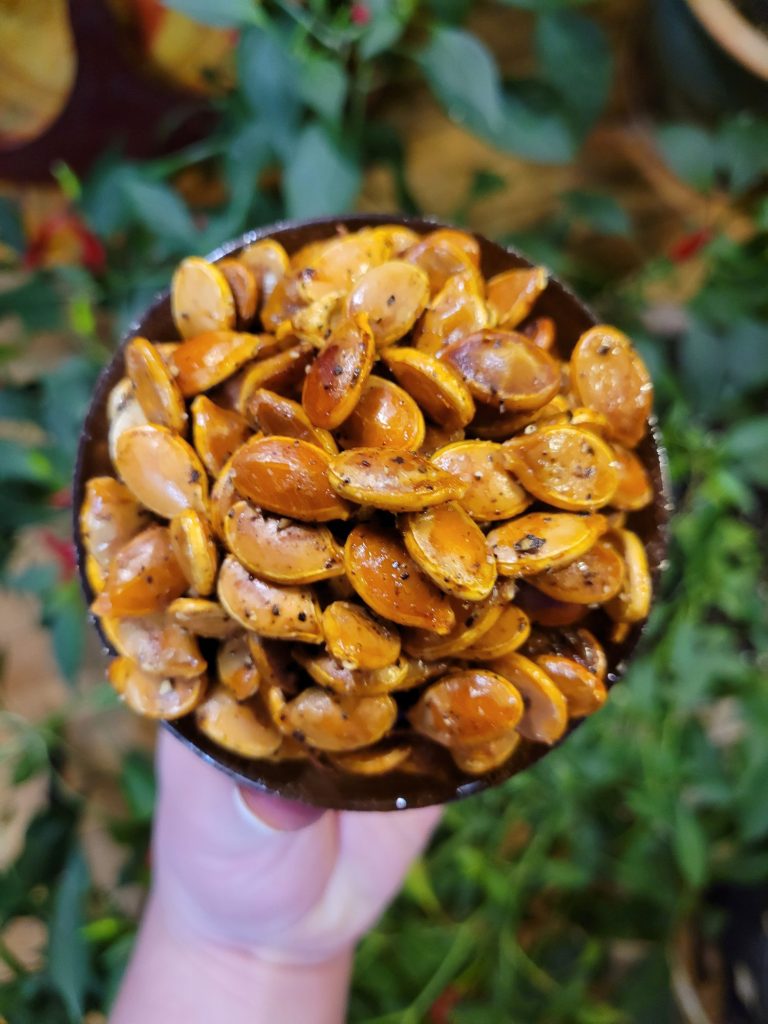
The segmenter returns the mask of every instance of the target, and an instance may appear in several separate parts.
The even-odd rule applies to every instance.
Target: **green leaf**
[[[541,78],[556,90],[579,136],[586,134],[606,104],[610,89],[613,71],[612,55],[605,33],[595,21],[570,11],[560,11],[542,15],[536,22],[535,43]]]
[[[657,130],[656,138],[662,157],[674,172],[686,182],[703,191],[709,190],[714,185],[716,161],[716,143],[711,133],[693,124],[677,123],[663,126]]]
[[[499,148],[541,163],[558,164],[568,162],[575,154],[575,140],[573,131],[562,105],[549,89],[536,82],[518,82],[505,93],[505,114],[503,128],[489,140]]]
[[[357,45],[358,54],[362,60],[369,60],[393,46],[402,34],[415,6],[413,0],[367,0],[366,5],[371,15],[371,22],[364,28]]]
[[[317,124],[307,127],[299,136],[289,164],[285,169],[283,186],[287,210],[290,217],[301,218],[340,213],[348,209],[354,202],[360,186],[361,170],[355,159],[337,145],[324,128]]]
[[[678,804],[674,826],[673,845],[677,863],[684,878],[692,888],[700,888],[706,879],[708,863],[707,840],[697,817],[685,804]]]
[[[68,464],[74,459],[83,423],[101,366],[93,360],[83,356],[73,356],[59,364],[56,368],[42,377],[41,416],[43,425],[55,443],[56,451],[59,455],[57,470],[68,476],[71,470]]]
[[[768,120],[745,112],[727,120],[720,126],[716,141],[718,167],[726,173],[732,191],[743,192],[755,184],[768,173]]]
[[[51,489],[62,483],[62,479],[47,453],[39,449],[26,446],[14,441],[0,438],[0,482],[15,481],[30,483],[46,488]]]
[[[630,235],[632,226],[628,214],[613,196],[597,192],[575,190],[566,194],[563,200],[566,213],[569,218],[602,235],[626,237]]]
[[[298,84],[299,94],[306,105],[316,112],[319,116],[335,122],[340,120],[347,94],[348,83],[346,71],[340,64],[315,52],[307,53],[301,63]]]
[[[54,275],[48,271],[41,271],[34,274],[17,287],[0,291],[0,320],[5,316],[17,316],[28,331],[33,332],[54,329],[60,326],[61,316],[64,302],[57,288]]]
[[[475,36],[464,30],[437,26],[433,30],[429,41],[419,54],[418,61],[432,90],[451,118],[481,135],[495,137],[503,130],[505,119],[504,99],[498,69],[490,52]]]
[[[302,102],[299,93],[300,65],[286,37],[273,27],[268,29],[251,28],[241,34],[237,51],[238,78],[240,90],[248,106],[258,116],[272,143],[284,159],[289,159],[302,111]]]
[[[180,248],[195,248],[198,232],[187,207],[177,192],[166,184],[133,177],[124,180],[122,184],[123,192],[129,203],[134,216],[152,235],[170,242],[172,246]]]
[[[78,579],[72,579],[56,587],[45,606],[45,618],[51,632],[54,653],[60,670],[65,678],[70,684],[74,684],[82,662],[85,634],[86,610]]]
[[[5,196],[0,196],[0,242],[18,253],[23,252],[26,243],[21,215],[18,202]]]
[[[759,416],[738,423],[729,429],[721,443],[720,450],[735,472],[747,480],[764,487],[768,487],[768,416]]]
[[[88,870],[83,856],[79,849],[74,849],[67,863],[55,894],[53,910],[50,926],[48,952],[48,966],[51,980],[64,1001],[70,1022],[77,1024],[82,1020],[84,1009],[83,1001],[88,980],[89,960],[88,944],[81,931],[84,921],[84,900],[89,884]]]
[[[121,787],[129,808],[134,818],[141,822],[150,822],[153,813],[156,793],[155,780],[152,761],[145,753],[137,751],[130,751],[123,759],[121,775]]]
[[[163,6],[178,11],[199,22],[216,27],[231,28],[237,28],[250,24],[255,24],[262,19],[253,0],[163,0]]]

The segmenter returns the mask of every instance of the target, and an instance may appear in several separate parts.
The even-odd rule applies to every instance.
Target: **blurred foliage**
[[[536,768],[493,792],[449,808],[430,854],[412,871],[403,894],[360,948],[349,1020],[369,1024],[499,1024],[533,1020],[567,1024],[659,1024],[680,1019],[672,997],[682,932],[716,939],[722,916],[709,897],[716,883],[762,881],[768,874],[768,808],[763,798],[768,752],[765,492],[768,487],[768,291],[768,200],[761,198],[768,122],[742,114],[717,125],[667,124],[657,127],[657,146],[674,173],[705,194],[717,188],[749,216],[752,227],[739,241],[694,225],[669,256],[656,256],[624,273],[603,267],[570,244],[574,236],[632,238],[633,224],[615,195],[587,189],[569,191],[552,217],[511,240],[571,279],[604,315],[632,333],[652,369],[678,503],[663,599],[653,615],[644,654],[600,714]],[[85,615],[68,544],[68,488],[78,431],[96,374],[134,313],[167,280],[169,268],[182,253],[205,251],[250,226],[289,216],[339,212],[354,205],[364,171],[377,163],[392,168],[402,210],[416,210],[405,175],[402,143],[391,124],[370,115],[382,90],[423,79],[449,115],[495,146],[538,161],[569,161],[606,103],[612,80],[612,54],[587,5],[560,0],[509,0],[534,16],[535,71],[526,79],[504,80],[489,49],[465,26],[470,0],[369,0],[365,3],[222,0],[167,0],[170,6],[210,24],[237,29],[238,89],[217,103],[218,123],[214,133],[180,153],[137,164],[108,152],[82,183],[63,165],[55,173],[69,210],[56,226],[80,254],[74,265],[47,265],[40,239],[26,239],[16,203],[0,199],[0,252],[12,282],[0,292],[0,317],[16,317],[14,340],[0,343],[0,377],[38,331],[63,330],[74,344],[69,359],[20,386],[6,379],[0,404],[0,546],[4,584],[37,596],[64,677],[74,682],[81,660]],[[82,703],[107,707],[111,693],[101,687],[34,726],[0,709],[1,757],[16,783],[43,777],[48,806],[32,821],[21,856],[0,878],[0,957],[9,980],[0,984],[0,1014],[12,1024],[65,1024],[109,1003],[129,954],[136,923],[90,879],[79,836],[85,801],[66,783],[68,721]],[[122,880],[144,884],[154,785],[147,757],[137,751],[124,758],[120,783],[128,811],[109,828],[128,853]],[[2,926],[23,914],[44,920],[49,928],[45,967],[29,973],[2,940]],[[52,557],[19,573],[8,560],[20,528],[39,524]],[[695,264],[698,285],[683,304],[651,303],[654,287]],[[471,224],[473,203],[505,185],[495,174],[479,170],[455,217]],[[190,167],[214,185],[211,201],[189,206],[175,184]],[[22,439],[9,427],[21,423],[37,428]]]

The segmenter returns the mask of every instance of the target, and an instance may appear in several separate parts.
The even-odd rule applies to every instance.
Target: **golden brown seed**
[[[207,509],[209,522],[214,533],[218,540],[223,542],[225,538],[225,520],[230,509],[241,498],[235,488],[234,481],[234,473],[232,467],[232,457],[223,466],[212,487]]]
[[[519,648],[524,644],[530,633],[530,621],[523,610],[511,604],[503,608],[492,628],[462,652],[463,657],[469,660],[487,661],[498,658]]]
[[[218,475],[226,462],[237,449],[250,436],[251,431],[245,419],[235,410],[226,409],[214,403],[206,395],[197,395],[191,404],[193,445],[208,472],[214,477]]]
[[[285,437],[254,437],[240,448],[232,460],[233,483],[238,492],[258,506],[272,512],[309,522],[348,518],[352,507],[340,498],[331,487],[328,477],[331,460],[325,451],[304,441]]]
[[[487,302],[495,317],[499,327],[514,328],[530,313],[538,298],[548,285],[548,272],[540,266],[530,268],[518,268],[504,272],[493,277],[487,283]]]
[[[335,541],[329,530],[323,526],[300,523],[285,519],[266,516],[247,502],[241,501],[233,505],[225,520],[225,537],[228,548],[247,569],[269,581],[287,584],[308,584],[344,574],[343,550]]]
[[[341,496],[362,504],[391,511],[416,511],[462,496],[468,485],[457,476],[438,467],[419,455],[395,449],[359,448],[343,452],[331,460],[328,470],[328,478],[332,487]]]
[[[251,423],[264,434],[296,438],[315,445],[334,455],[339,451],[332,434],[328,431],[314,426],[303,408],[299,403],[267,389],[260,388],[251,393],[246,404],[246,413]]]
[[[500,573],[512,576],[528,576],[549,569],[561,568],[587,552],[608,527],[604,516],[593,513],[582,515],[567,513],[543,512],[522,516],[491,531],[487,538],[490,549],[496,559]]]
[[[654,494],[653,485],[645,468],[636,453],[615,443],[613,449],[614,458],[613,463],[618,475],[618,484],[611,501],[611,505],[619,510],[636,511],[645,507],[651,503]]]
[[[237,325],[243,328],[248,327],[254,318],[258,307],[259,289],[257,278],[251,269],[241,259],[230,257],[218,261],[216,266],[225,277],[230,288],[235,302]]]
[[[526,654],[534,660],[543,654],[550,654],[564,656],[577,662],[599,678],[604,680],[607,670],[607,660],[604,650],[594,635],[586,628],[543,630],[537,628],[531,634],[526,644]]]
[[[205,517],[193,509],[185,509],[172,519],[170,525],[170,535],[174,553],[189,585],[199,596],[205,596],[213,592],[218,566],[218,555],[211,530]]]
[[[451,630],[455,621],[454,614],[446,597],[419,568],[407,552],[396,531],[377,526],[359,524],[350,533],[345,548],[345,567],[350,581],[358,594],[373,611],[394,622],[430,630],[443,635]]]
[[[459,339],[441,350],[440,357],[456,369],[475,398],[486,403],[503,402],[507,410],[533,410],[544,405],[554,397],[560,386],[560,370],[558,362],[542,349],[535,346],[524,336],[511,331],[495,330],[482,330]]]
[[[437,295],[450,280],[457,276],[464,276],[474,279],[477,288],[483,282],[477,266],[478,260],[476,254],[468,252],[462,244],[458,244],[455,237],[434,232],[415,244],[403,254],[402,259],[422,268],[428,276],[431,295]]]
[[[126,372],[133,385],[135,395],[148,421],[166,427],[170,430],[180,434],[185,433],[188,419],[181,393],[167,366],[154,346],[144,338],[134,337],[125,348],[125,358]]]
[[[500,412],[500,404],[479,406],[471,428],[480,438],[491,440],[506,440],[514,434],[524,431],[529,433],[540,425],[547,425],[551,423],[568,424],[568,402],[563,395],[556,395],[547,403],[538,409],[521,412]]]
[[[372,374],[368,379],[356,407],[335,433],[341,447],[346,449],[360,447],[394,448],[416,452],[422,445],[425,434],[425,422],[420,408],[407,391],[390,381]]]
[[[538,665],[516,651],[490,663],[491,667],[514,686],[521,695],[526,708],[517,726],[518,733],[526,739],[551,745],[561,738],[567,726],[568,716],[566,700],[547,673]]]
[[[122,618],[102,617],[101,625],[110,644],[122,655],[138,663],[142,670],[151,674],[174,677],[195,678],[206,671],[206,663],[200,652],[196,638],[181,626],[169,615],[157,614],[138,618]]]
[[[478,601],[488,596],[494,585],[497,573],[495,561],[488,549],[485,536],[463,508],[457,502],[447,502],[438,506],[404,516],[402,520],[402,532],[408,552],[439,588],[464,600]]]
[[[169,519],[188,507],[204,513],[208,494],[208,480],[203,466],[193,448],[179,436],[161,426],[147,425],[130,428],[121,434],[117,443],[116,466],[121,477],[134,496],[147,508],[161,517]]]
[[[542,316],[533,319],[520,326],[520,332],[529,337],[533,344],[549,352],[553,351],[556,343],[557,333],[557,328],[554,320],[548,316]]]
[[[332,755],[331,759],[333,764],[342,770],[356,775],[371,776],[377,776],[397,770],[410,756],[412,747],[405,744],[400,744],[392,747],[379,746],[352,752]]]
[[[475,269],[471,273],[458,275],[449,279],[432,301],[415,328],[416,348],[431,355],[440,352],[448,345],[487,327],[489,323],[489,316]]]
[[[401,658],[387,666],[372,670],[352,670],[327,653],[308,654],[298,651],[294,655],[295,659],[316,683],[344,697],[360,697],[388,693],[398,689],[407,676],[407,659]]]
[[[174,322],[182,338],[191,338],[209,331],[227,331],[234,327],[236,316],[235,302],[226,277],[217,267],[198,257],[188,257],[179,264],[173,276],[171,288],[171,304]]]
[[[502,613],[502,606],[495,601],[495,594],[483,602],[467,602],[454,598],[450,598],[450,607],[454,616],[454,624],[450,631],[440,636],[427,629],[419,628],[406,630],[403,635],[403,644],[408,654],[418,659],[433,661],[460,655],[468,648],[487,634],[494,628]]]
[[[366,314],[358,314],[343,321],[331,335],[325,346],[312,363],[306,375],[302,392],[302,403],[310,419],[315,426],[330,429],[337,427],[351,414],[360,398],[363,388],[372,368],[375,357],[375,342]]]
[[[580,427],[553,425],[542,427],[530,434],[513,438],[504,445],[505,458],[508,466],[526,489],[542,501],[568,511],[588,510],[602,507],[610,502],[616,490],[618,477],[613,461],[613,453],[607,444],[593,432]]]
[[[239,253],[238,258],[253,274],[257,282],[262,304],[269,298],[278,283],[289,270],[289,258],[281,244],[271,239],[266,239],[248,245]]]
[[[524,708],[520,693],[508,680],[495,672],[484,669],[466,669],[452,672],[427,688],[408,716],[416,731],[445,746],[465,746],[484,743],[498,739],[511,733],[521,720]]]
[[[224,641],[219,647],[216,662],[219,681],[233,693],[237,700],[245,700],[258,692],[261,680],[258,670],[254,664],[245,633],[239,632]]]
[[[117,657],[109,664],[107,672],[112,686],[131,710],[150,719],[174,720],[190,713],[199,705],[204,696],[207,684],[205,674],[190,678],[155,675],[145,672],[137,663],[126,657]]]
[[[91,607],[95,614],[114,616],[143,616],[159,611],[187,589],[187,581],[172,549],[170,533],[167,528],[156,525],[149,527],[134,537],[118,550],[110,564],[104,588]]]
[[[274,753],[279,748],[282,738],[279,730],[275,727],[258,698],[253,698],[240,703],[225,686],[216,686],[196,711],[195,720],[198,728],[205,736],[223,748],[246,758],[262,758]]]
[[[530,582],[545,594],[559,601],[576,604],[604,603],[617,596],[622,589],[625,577],[624,563],[612,546],[603,540],[598,540],[587,552],[563,568],[550,570],[528,578]]]
[[[653,386],[645,365],[628,337],[616,328],[599,324],[583,334],[574,349],[571,359],[571,384],[581,404],[603,414],[608,422],[608,437],[632,449],[645,434],[653,400]]]
[[[302,341],[270,357],[262,359],[246,368],[247,372],[243,378],[238,397],[238,408],[241,413],[246,413],[250,397],[257,389],[264,388],[282,394],[290,394],[300,389],[305,377],[305,371],[315,357],[316,350],[311,342]]]
[[[402,347],[386,350],[381,357],[401,385],[416,401],[433,421],[449,430],[459,429],[469,424],[475,414],[475,405],[469,390],[454,369],[431,356],[414,348]]]
[[[432,457],[433,464],[463,479],[468,485],[465,494],[457,500],[474,520],[487,522],[511,518],[524,510],[532,500],[506,468],[504,450],[500,445],[485,441],[458,441],[438,450]]]
[[[217,589],[219,600],[228,614],[246,628],[266,637],[296,640],[309,643],[321,643],[323,639],[320,619],[321,613],[317,600],[311,589],[294,586],[278,586],[256,577],[230,555],[224,559],[219,573]]]
[[[117,446],[119,439],[125,431],[133,427],[146,425],[148,420],[136,397],[131,381],[126,377],[121,380],[110,393],[108,402],[109,416],[108,445],[111,462],[116,468],[117,452]]]
[[[173,376],[183,396],[191,397],[212,388],[232,375],[252,359],[270,356],[282,346],[271,334],[253,334],[222,330],[202,333],[188,339],[174,351],[171,357]]]
[[[376,345],[381,349],[398,341],[410,330],[425,308],[429,297],[429,281],[425,272],[413,264],[397,260],[391,260],[370,269],[359,279],[347,298],[347,310],[350,316],[362,313],[367,314]]]
[[[79,518],[80,534],[84,547],[102,572],[106,572],[115,554],[133,537],[149,524],[149,515],[139,504],[125,485],[111,477],[94,477],[86,482],[85,495]]]
[[[376,619],[366,608],[348,601],[341,600],[333,602],[324,609],[322,623],[327,649],[338,661],[353,669],[373,670],[383,668],[394,663],[399,656],[401,647],[399,635],[395,628]]]
[[[544,670],[565,698],[569,717],[574,718],[582,718],[595,712],[604,704],[607,697],[607,691],[602,680],[573,659],[556,654],[541,654],[534,660]]]
[[[471,775],[479,775],[488,773],[506,763],[521,743],[521,738],[518,732],[513,732],[499,738],[485,743],[466,746],[451,746],[451,755],[457,767],[462,771]]]
[[[649,615],[652,593],[652,584],[647,557],[642,541],[634,532],[624,529],[613,531],[607,535],[607,540],[621,557],[625,566],[624,580],[621,588],[614,598],[606,605],[607,612],[615,621],[632,623],[644,620]]]
[[[168,606],[167,611],[172,618],[191,633],[195,635],[210,638],[221,639],[229,636],[238,629],[238,625],[226,614],[218,602],[202,598],[180,597],[175,600]]]
[[[284,712],[285,726],[290,732],[300,735],[309,745],[321,750],[332,752],[355,750],[375,743],[386,734],[394,723],[397,713],[397,707],[389,695],[366,696],[359,698],[345,698],[332,695],[317,687],[310,687],[286,705]]]

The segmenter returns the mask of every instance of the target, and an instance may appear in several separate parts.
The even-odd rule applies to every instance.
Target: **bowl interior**
[[[314,761],[280,762],[252,761],[223,750],[197,731],[192,716],[163,725],[202,757],[238,779],[289,798],[324,807],[361,810],[387,810],[436,804],[460,798],[496,785],[543,757],[550,750],[542,745],[523,745],[511,760],[498,769],[478,778],[460,773],[447,754],[433,756],[424,774],[391,773],[377,778],[346,774]],[[128,339],[138,333],[154,341],[178,339],[171,315],[169,292],[165,291],[137,318],[98,381],[82,433],[73,485],[74,528],[80,577],[87,602],[95,598],[84,573],[85,560],[78,519],[86,481],[94,475],[114,475],[108,453],[106,401],[110,390],[124,374],[123,348]],[[330,236],[338,226],[352,230],[382,223],[401,223],[422,234],[446,225],[429,220],[389,216],[357,215],[267,226],[248,233],[216,250],[207,258],[215,260],[237,252],[252,242],[269,236],[279,241],[290,254],[309,242]],[[653,504],[629,517],[628,524],[644,541],[656,585],[666,553],[666,526],[671,509],[666,474],[666,460],[654,425],[637,450],[653,480],[655,496]],[[552,278],[536,305],[535,314],[553,316],[558,326],[558,351],[566,359],[582,332],[597,322],[593,313],[560,282]],[[480,245],[482,270],[486,278],[508,269],[532,265],[524,256],[476,235]],[[607,682],[612,686],[623,674],[642,632],[642,623],[634,626],[621,644],[606,645],[609,667]],[[107,654],[115,653],[99,629]]]

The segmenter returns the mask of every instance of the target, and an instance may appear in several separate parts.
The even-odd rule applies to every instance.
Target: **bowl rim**
[[[207,749],[201,746],[195,729],[186,730],[183,725],[191,716],[182,719],[160,722],[161,727],[175,736],[198,756],[237,782],[280,797],[328,809],[379,812],[449,803],[501,785],[557,749],[586,719],[571,721],[562,738],[553,746],[538,750],[516,770],[504,772],[504,765],[488,773],[448,787],[439,800],[430,798],[364,795],[335,800],[327,793],[322,799],[314,799],[290,782],[277,787],[248,773],[231,762],[239,762],[243,766],[262,763],[223,751],[217,754],[213,744]],[[493,241],[479,232],[430,216],[360,212],[301,219],[284,219],[252,229],[222,243],[202,258],[215,262],[255,242],[270,238],[278,233],[325,227],[332,229],[342,226],[351,230],[388,224],[409,227],[421,234],[445,228],[465,231],[487,246],[494,247],[524,266],[534,267],[535,263],[514,247]],[[157,291],[137,315],[133,317],[96,381],[80,435],[72,480],[72,520],[77,568],[82,591],[89,606],[94,596],[85,571],[86,555],[80,528],[79,516],[86,485],[85,466],[92,438],[88,426],[103,410],[110,382],[128,341],[139,333],[147,317],[170,300],[170,286]],[[648,419],[648,435],[655,454],[658,485],[653,498],[658,523],[653,538],[659,555],[652,571],[653,589],[652,609],[658,597],[660,581],[668,566],[669,526],[674,509],[668,458],[657,419],[655,413]],[[630,663],[642,648],[647,634],[648,618],[635,626],[633,639],[605,678],[609,688],[625,675]],[[592,309],[556,275],[550,274],[549,279],[580,314],[594,325],[601,322]],[[102,641],[104,653],[111,658],[117,655],[97,617],[89,611],[88,618]],[[368,777],[359,776],[362,785]]]

